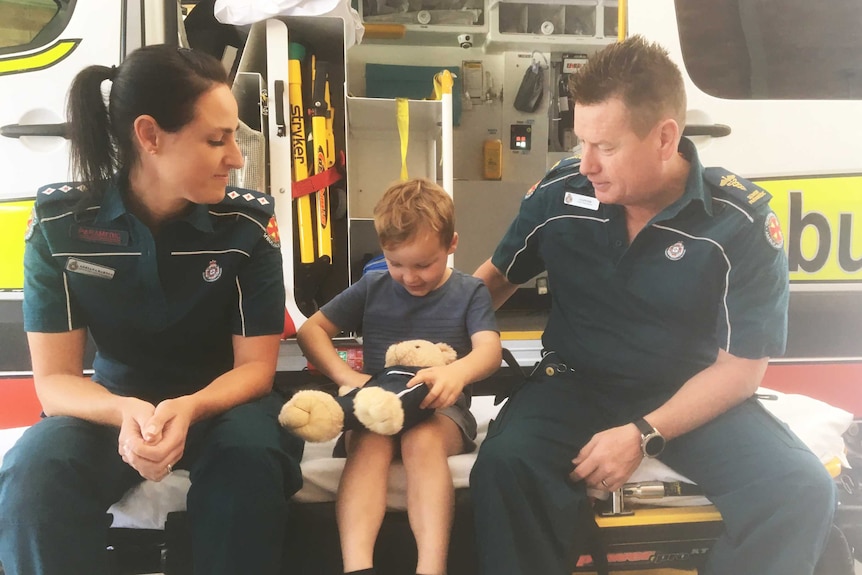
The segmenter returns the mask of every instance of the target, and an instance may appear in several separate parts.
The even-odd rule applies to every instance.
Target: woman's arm
[[[194,394],[163,400],[155,408],[151,417],[141,425],[143,441],[129,440],[119,446],[124,459],[145,477],[151,479],[162,479],[168,466],[175,464],[183,455],[189,427],[194,423],[222,413],[236,406],[263,396],[271,391],[279,352],[280,336],[276,334],[250,337],[233,336],[234,367]]]
[[[31,332],[27,334],[33,368],[35,388],[44,413],[49,416],[66,415],[96,423],[121,427],[125,418],[134,414],[138,417],[150,417],[154,406],[139,399],[114,395],[104,387],[83,375],[83,360],[86,341],[86,329],[77,329],[69,332],[53,333]]]

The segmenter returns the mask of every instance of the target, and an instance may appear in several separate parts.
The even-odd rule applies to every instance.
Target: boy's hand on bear
[[[425,409],[430,408],[436,409],[448,407],[453,405],[469,382],[467,378],[455,364],[421,369],[407,384],[408,389],[423,382],[429,389],[428,395],[421,404],[421,408]]]

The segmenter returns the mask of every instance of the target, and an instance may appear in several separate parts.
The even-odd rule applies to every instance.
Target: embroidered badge
[[[680,259],[684,256],[686,250],[684,245],[682,241],[678,241],[670,246],[665,250],[665,254],[668,259],[672,261],[676,261]]]
[[[719,186],[724,187],[733,187],[739,189],[743,191],[747,191],[746,187],[742,183],[738,181],[737,176],[733,174],[727,174],[721,178]]]
[[[783,235],[778,218],[773,212],[770,212],[765,219],[765,230],[764,228],[765,235],[770,245],[777,249],[782,249],[784,242]]]
[[[275,217],[273,216],[269,221],[266,227],[266,231],[265,236],[266,240],[275,248],[280,248],[280,238],[279,234],[278,225]]]
[[[118,246],[122,245],[124,246],[129,245],[129,236],[128,232],[121,230],[104,229],[84,226],[77,226],[72,228],[73,237],[85,242]]]
[[[230,199],[236,199],[240,194],[235,191],[231,190],[233,191],[228,192],[227,195]]]
[[[524,200],[529,199],[537,188],[541,182],[541,180],[535,183],[528,191],[524,197]]]
[[[215,260],[211,260],[209,264],[202,274],[205,281],[210,282],[214,282],[220,278],[222,274],[222,269]]]
[[[114,269],[109,267],[100,265],[76,258],[71,257],[67,259],[65,270],[74,273],[105,279],[112,279],[116,273]]]
[[[30,239],[34,232],[35,227],[38,222],[37,215],[36,216],[35,205],[31,210],[31,212],[27,222],[26,229],[24,237],[25,241]]]

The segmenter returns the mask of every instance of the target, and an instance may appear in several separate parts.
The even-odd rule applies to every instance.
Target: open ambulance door
[[[29,355],[22,326],[22,297],[24,237],[36,190],[43,184],[69,180],[69,147],[65,135],[65,102],[72,79],[82,68],[94,64],[110,66],[119,64],[125,54],[142,45],[176,41],[178,34],[178,6],[175,0],[121,0],[99,1],[69,0],[0,0],[0,171],[3,181],[0,191],[0,375],[30,371]]]
[[[757,2],[749,0],[629,0],[628,25],[631,34],[640,34],[665,46],[683,71],[688,98],[687,133],[692,135],[704,165],[719,165],[761,185],[774,196],[770,204],[780,220],[789,261],[791,285],[790,323],[787,356],[801,358],[862,358],[862,339],[858,335],[862,319],[862,159],[857,142],[862,131],[862,36],[859,32],[859,0]]]

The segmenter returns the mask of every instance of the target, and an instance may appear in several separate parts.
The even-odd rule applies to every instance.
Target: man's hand
[[[455,364],[422,369],[407,383],[408,389],[424,382],[429,388],[429,393],[419,406],[423,408],[432,408],[436,409],[450,406],[454,404],[469,381]]]
[[[641,446],[641,434],[632,422],[626,425],[609,429],[595,434],[572,461],[574,468],[569,477],[573,481],[585,481],[588,487],[608,491],[614,491],[622,487],[639,465],[643,457]]]
[[[142,477],[155,481],[160,481],[169,474],[171,468],[183,455],[188,430],[191,424],[193,411],[188,396],[160,402],[145,419],[135,419],[132,427],[137,433],[137,438],[131,432],[127,438],[121,430],[120,452],[124,460],[139,472]]]

